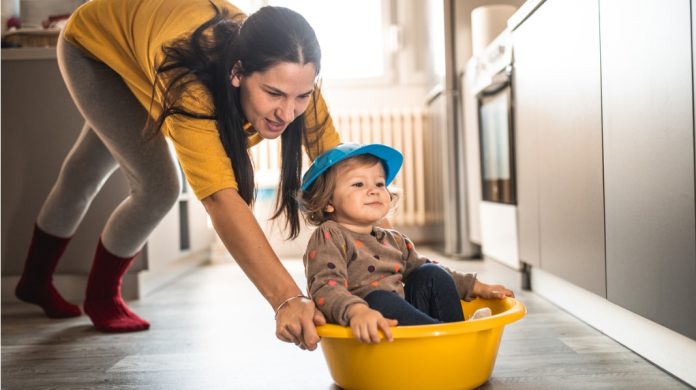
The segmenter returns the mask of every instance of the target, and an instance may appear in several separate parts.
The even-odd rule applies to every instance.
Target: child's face
[[[382,164],[378,163],[371,165],[348,163],[336,166],[336,186],[330,204],[326,210],[332,214],[335,221],[354,231],[369,233],[375,223],[383,219],[389,213],[391,198],[385,184],[385,172]]]

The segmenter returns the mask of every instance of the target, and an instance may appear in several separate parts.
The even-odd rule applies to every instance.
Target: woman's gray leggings
[[[120,76],[106,65],[87,56],[75,45],[60,37],[57,49],[58,63],[69,92],[86,122],[76,142],[64,161],[60,173],[37,218],[37,225],[48,233],[61,237],[70,237],[75,233],[91,202],[110,175],[120,166],[128,181],[130,189],[129,195],[111,214],[101,235],[103,245],[116,256],[130,257],[140,250],[152,231],[177,200],[180,187],[177,167],[163,136],[159,134],[150,140],[142,131],[147,117],[147,112],[130,91]]]

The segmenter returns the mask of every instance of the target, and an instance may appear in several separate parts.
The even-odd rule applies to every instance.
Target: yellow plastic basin
[[[503,300],[489,300],[477,299],[470,302],[461,301],[466,319],[478,308],[489,307],[493,313],[491,317],[470,321],[433,325],[405,326],[392,328],[394,341],[390,343],[383,341],[378,344],[363,344],[354,338],[350,328],[332,324],[317,327],[322,340],[320,344],[333,378],[337,385],[347,390],[358,389],[382,390],[395,389],[439,389],[472,389],[488,381],[493,369],[504,326],[522,318],[526,312],[525,306],[514,298],[507,298]]]

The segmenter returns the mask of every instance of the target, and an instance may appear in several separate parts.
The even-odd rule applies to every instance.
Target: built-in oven
[[[490,84],[484,87],[477,95],[479,120],[479,131],[481,170],[482,200],[492,202],[508,204],[516,204],[516,191],[514,145],[513,100],[512,87],[512,66],[508,65],[490,78]]]
[[[473,110],[469,111],[474,117],[469,128],[474,132],[477,148],[471,151],[478,157],[475,161],[470,161],[479,167],[476,177],[477,181],[470,187],[481,195],[478,203],[481,247],[484,256],[499,261],[516,269],[521,269],[518,253],[517,206],[514,123],[514,67],[511,35],[506,29],[498,36],[477,56],[470,61],[471,76],[467,94],[472,97]]]

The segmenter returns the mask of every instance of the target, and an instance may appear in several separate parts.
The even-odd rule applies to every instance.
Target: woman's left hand
[[[486,299],[502,299],[506,297],[514,297],[514,293],[509,289],[502,285],[489,285],[481,282],[477,280],[474,285],[473,291],[475,296]]]
[[[298,298],[290,301],[278,311],[276,321],[276,335],[280,340],[293,343],[302,349],[311,351],[315,350],[320,339],[316,330],[316,326],[324,325],[326,321],[322,313],[316,309],[314,302],[305,298]]]

